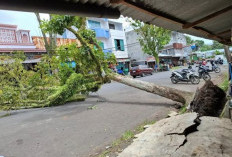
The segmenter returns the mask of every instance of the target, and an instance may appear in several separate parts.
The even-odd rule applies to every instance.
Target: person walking
[[[157,72],[158,68],[158,65],[156,63],[154,67],[155,72]]]

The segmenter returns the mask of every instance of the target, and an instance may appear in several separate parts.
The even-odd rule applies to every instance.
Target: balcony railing
[[[101,28],[96,28],[92,29],[96,32],[96,37],[99,38],[106,38],[106,39],[110,38],[109,30],[108,30]]]

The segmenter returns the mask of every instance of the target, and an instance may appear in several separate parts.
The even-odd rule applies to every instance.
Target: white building
[[[190,46],[187,46],[186,41],[184,34],[177,32],[172,31],[171,36],[170,42],[168,44],[164,46],[163,50],[159,53],[159,58],[165,62],[169,62],[168,63],[177,65],[179,61],[184,59],[188,57],[189,53],[192,51]],[[128,53],[131,60],[134,61],[139,62],[139,64],[143,62],[146,64],[148,64],[148,66],[153,67],[155,63],[155,58],[144,53],[138,41],[138,37],[137,33],[133,30],[131,31],[126,32],[126,37],[128,45]]]
[[[137,33],[133,30],[126,32],[126,36],[128,52],[129,57],[131,60],[132,67],[133,66],[137,64],[146,64],[150,67],[154,67],[155,59],[154,57],[147,54],[143,52],[142,48],[138,40],[139,37]]]
[[[121,69],[123,66],[123,68],[126,74],[129,70],[129,67],[130,59],[128,58],[127,45],[124,31],[122,22],[118,19],[95,18],[88,18],[86,22],[87,22],[87,27],[92,30],[96,31],[96,38],[101,42],[100,46],[103,48],[103,52],[106,53],[114,53],[117,59],[118,65],[117,64],[117,69]],[[72,33],[67,31],[61,36],[64,38],[70,38],[74,37]]]

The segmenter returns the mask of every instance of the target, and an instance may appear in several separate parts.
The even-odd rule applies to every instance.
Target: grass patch
[[[174,66],[176,67],[172,67],[171,70],[176,70],[180,69],[180,66]]]
[[[228,92],[227,91],[229,87],[229,83],[228,76],[229,75],[225,74],[223,80],[223,81],[219,86],[224,92]]]
[[[186,113],[187,109],[186,103],[185,105],[180,108],[179,113],[179,114],[183,114]]]
[[[228,79],[228,75],[226,72],[224,75],[223,81],[220,85],[219,83],[219,86],[224,92],[227,92],[229,88],[230,83]],[[226,109],[226,103],[222,111],[222,112],[219,117],[222,118],[224,116]]]
[[[133,138],[134,138],[134,133],[135,132],[128,130],[122,135],[121,140],[123,141],[127,141]]]
[[[136,134],[138,134],[144,131],[145,130],[144,127],[146,125],[150,125],[155,123],[155,120],[151,120],[153,121],[146,121],[139,125],[133,130],[128,130],[123,133],[121,137],[117,139],[112,143],[110,148],[104,151],[99,155],[97,156],[100,157],[105,157],[120,151],[121,150],[130,144],[134,138]]]
[[[101,152],[103,153],[98,156],[100,157],[106,157],[109,152],[110,154],[110,151],[108,150],[103,151],[105,152]]]

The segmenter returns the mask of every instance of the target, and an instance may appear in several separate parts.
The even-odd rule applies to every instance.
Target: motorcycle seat
[[[187,73],[185,72],[183,72],[178,71],[176,72],[182,75]]]

